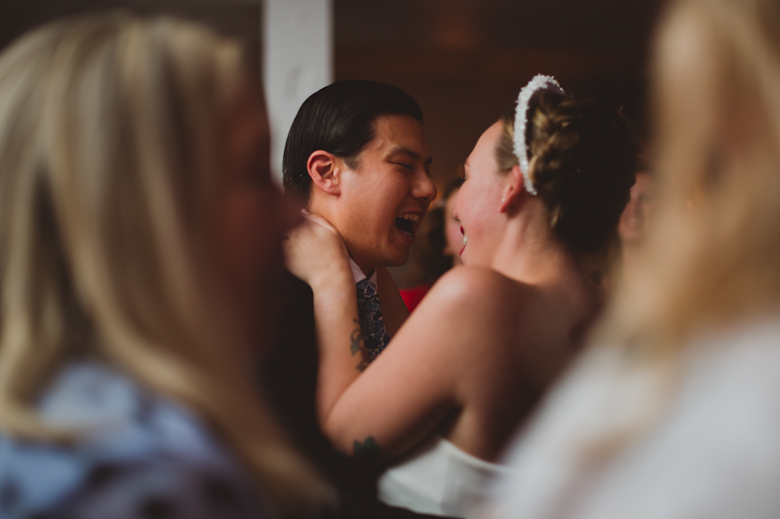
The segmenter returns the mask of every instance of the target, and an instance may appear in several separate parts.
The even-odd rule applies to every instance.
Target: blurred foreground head
[[[89,357],[110,363],[154,391],[185,404],[214,429],[253,472],[270,500],[281,506],[321,489],[295,454],[281,442],[254,395],[248,332],[249,315],[262,314],[271,296],[263,291],[281,269],[280,237],[292,219],[269,175],[267,123],[262,103],[245,72],[240,46],[199,26],[167,18],[144,19],[120,12],[56,21],[24,36],[0,55],[0,429],[22,437],[45,437],[50,434],[39,422],[31,402],[58,366],[72,358]]]
[[[644,265],[629,283],[617,322],[624,338],[636,335],[655,338],[655,344],[674,345],[701,327],[733,322],[780,305],[780,118],[780,3],[775,0],[679,0],[671,4],[658,33],[655,52],[655,108],[659,138],[658,177],[661,201],[644,257]]]

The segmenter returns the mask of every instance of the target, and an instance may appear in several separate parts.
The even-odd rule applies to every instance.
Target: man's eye
[[[392,163],[394,164],[405,168],[410,170],[412,169],[412,165],[408,164],[400,163]]]

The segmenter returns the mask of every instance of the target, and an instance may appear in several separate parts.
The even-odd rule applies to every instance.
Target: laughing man
[[[407,316],[408,312],[386,268],[404,264],[408,259],[417,231],[430,203],[436,196],[436,189],[429,176],[430,154],[422,130],[422,112],[416,101],[396,87],[369,81],[340,81],[322,89],[308,98],[301,107],[292,125],[285,147],[283,165],[285,192],[299,200],[310,211],[327,219],[340,233],[351,259],[360,319],[344,336],[345,347],[351,347],[357,369],[363,369],[376,357]],[[337,487],[352,495],[371,496],[376,492],[374,468],[345,456],[332,448],[319,429],[315,399],[318,380],[329,375],[318,355],[315,334],[315,310],[312,291],[308,285],[290,274],[288,292],[292,298],[281,324],[282,334],[278,346],[267,352],[261,367],[261,378],[267,398],[288,436]],[[355,516],[378,517],[396,517],[371,497],[352,504],[362,511]]]
[[[417,231],[430,203],[436,196],[436,189],[429,176],[431,157],[422,129],[422,112],[417,102],[399,88],[371,81],[338,81],[310,96],[301,107],[292,125],[285,147],[283,165],[285,191],[298,197],[309,211],[323,217],[339,231],[349,254],[357,291],[360,326],[365,343],[359,366],[364,369],[381,351],[408,314],[385,267],[398,266],[407,262]]]

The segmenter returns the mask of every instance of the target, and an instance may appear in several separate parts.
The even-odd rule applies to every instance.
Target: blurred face
[[[375,137],[358,155],[356,169],[351,169],[345,165],[341,175],[341,194],[336,211],[331,216],[332,222],[342,236],[352,259],[367,273],[379,266],[396,266],[404,264],[409,258],[410,250],[416,239],[415,235],[431,201],[436,197],[436,188],[429,177],[430,153],[419,122],[410,116],[402,115],[384,115],[375,120]]]
[[[240,93],[225,133],[223,167],[220,174],[217,207],[218,259],[221,264],[236,313],[248,323],[255,322],[272,310],[276,283],[283,269],[283,258],[281,244],[285,231],[298,222],[300,215],[294,207],[282,197],[281,191],[271,179],[269,163],[269,134],[266,114],[260,100],[250,88],[246,87]]]
[[[618,227],[618,232],[620,239],[623,244],[633,244],[639,242],[643,236],[652,210],[652,191],[651,187],[652,180],[648,174],[640,172],[636,174],[636,181],[630,192],[630,199],[621,216]]]
[[[454,215],[460,222],[463,234],[463,244],[460,254],[461,261],[466,265],[491,265],[492,255],[502,237],[498,232],[499,214],[497,210],[500,204],[506,179],[499,173],[495,155],[495,150],[501,136],[502,126],[498,121],[483,133],[465,163],[465,180],[456,197]]]
[[[461,223],[456,219],[454,214],[455,204],[459,189],[455,189],[450,195],[446,201],[445,206],[445,225],[444,230],[446,245],[444,251],[444,255],[449,255],[453,257],[453,266],[461,265],[460,252],[463,246],[463,236],[461,232]]]

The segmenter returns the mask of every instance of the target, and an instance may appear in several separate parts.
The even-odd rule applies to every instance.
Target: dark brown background
[[[479,136],[515,99],[520,88],[536,73],[554,75],[565,89],[580,91],[622,107],[641,135],[645,133],[645,82],[649,42],[661,5],[660,0],[335,0],[335,79],[364,78],[391,83],[408,91],[422,106],[425,116],[425,131],[434,159],[432,178],[441,189],[467,156]]]
[[[640,134],[645,134],[645,80],[647,48],[662,0],[334,0],[335,79],[363,78],[386,82],[403,88],[419,101],[425,113],[425,130],[434,159],[432,178],[441,189],[455,174],[479,136],[515,98],[519,89],[537,72],[556,76],[565,89],[582,91],[621,107],[637,127]],[[256,49],[260,41],[260,3],[255,0],[6,0],[0,8],[0,47],[28,28],[52,18],[77,12],[121,6],[150,11],[166,11],[188,15],[246,39]]]

